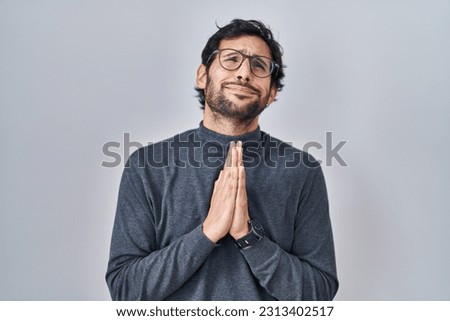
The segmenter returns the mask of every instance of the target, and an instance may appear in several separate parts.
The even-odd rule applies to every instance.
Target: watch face
[[[251,221],[250,222],[251,226],[254,232],[260,237],[262,237],[264,234],[264,230],[260,223],[258,221],[254,220],[253,220]]]

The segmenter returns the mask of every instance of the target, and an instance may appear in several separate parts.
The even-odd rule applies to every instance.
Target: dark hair
[[[284,85],[281,80],[285,77],[282,59],[283,51],[281,46],[274,38],[271,30],[261,22],[256,20],[250,20],[234,19],[227,25],[223,27],[220,27],[216,25],[219,30],[213,35],[209,39],[201,54],[202,64],[206,65],[206,70],[208,71],[213,59],[209,59],[213,52],[219,49],[220,42],[224,39],[228,39],[238,37],[244,35],[258,36],[267,44],[271,52],[272,58],[279,66],[278,71],[271,74],[271,82],[275,84],[278,91],[281,91]],[[195,88],[202,109],[205,109],[205,99],[204,90],[196,87]]]

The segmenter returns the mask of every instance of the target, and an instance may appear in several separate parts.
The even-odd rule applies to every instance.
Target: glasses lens
[[[269,59],[265,57],[256,56],[251,58],[251,69],[254,74],[259,77],[266,77],[271,74],[272,70],[272,61]]]
[[[274,64],[270,58],[260,56],[256,56],[248,57],[250,56],[245,56],[249,58],[252,73],[258,77],[263,78],[269,76],[272,72],[274,68]],[[220,53],[220,63],[223,68],[230,71],[238,69],[241,65],[244,59],[245,59],[243,54],[237,50],[229,49],[223,49]]]
[[[220,62],[223,67],[224,68],[228,70],[234,70],[240,67],[241,63],[242,63],[243,57],[241,53],[237,51],[228,49],[226,49],[221,51],[220,56]]]

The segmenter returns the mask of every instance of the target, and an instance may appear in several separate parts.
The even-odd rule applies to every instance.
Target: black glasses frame
[[[242,65],[244,61],[248,58],[250,62],[250,69],[251,71],[256,77],[261,78],[266,78],[275,72],[274,76],[275,78],[278,72],[279,66],[279,65],[271,59],[267,57],[263,56],[252,55],[247,55],[238,50],[230,48],[224,48],[213,51],[209,57],[206,62],[206,66],[207,65],[215,54],[219,53],[219,65],[226,70],[231,71],[239,69]],[[230,69],[223,66],[220,57],[221,52],[225,50],[230,50],[239,53],[243,58],[239,65],[235,68]],[[264,76],[259,76],[253,71],[253,67],[252,60],[258,58],[265,58],[270,60],[270,71],[268,75]]]

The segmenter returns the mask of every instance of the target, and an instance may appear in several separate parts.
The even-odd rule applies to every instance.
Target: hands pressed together
[[[245,169],[243,165],[243,156],[242,141],[236,143],[231,141],[224,168],[220,173],[218,178],[215,182],[210,204],[210,208],[207,216],[203,224],[203,232],[209,239],[215,243],[225,236],[228,232],[234,239],[239,239],[249,233],[248,221],[250,220],[248,210],[245,177]]]

